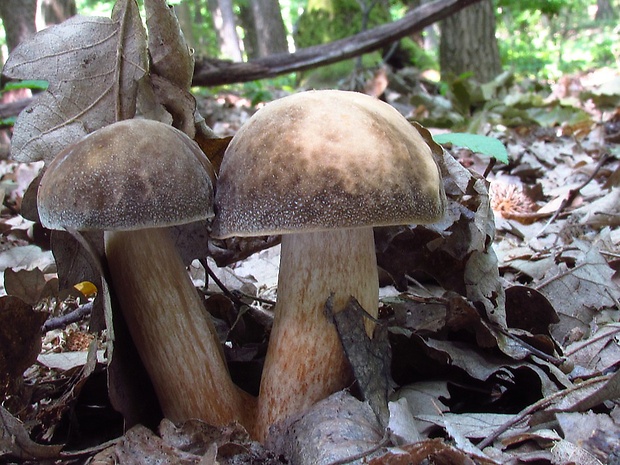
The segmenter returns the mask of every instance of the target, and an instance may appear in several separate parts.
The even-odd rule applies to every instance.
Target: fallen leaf
[[[393,383],[390,376],[391,352],[387,337],[387,326],[380,324],[376,325],[372,340],[367,335],[365,327],[366,312],[354,298],[350,299],[345,308],[334,314],[330,296],[325,307],[325,312],[329,320],[334,322],[347,359],[351,366],[355,377],[363,396],[377,416],[381,425],[386,428],[389,420],[388,395]]]
[[[579,445],[590,452],[600,460],[605,462],[618,445],[618,439],[620,436],[620,424],[614,421],[609,414],[603,413],[595,413],[591,411],[580,413],[581,412],[568,413],[557,413],[556,417],[563,433],[564,438],[571,443]]]
[[[173,8],[165,2],[157,0],[145,0],[144,4],[146,16],[146,22],[148,29],[148,45],[152,72],[167,80],[179,88],[189,90],[193,78],[194,62],[192,54],[184,38],[176,15]]]
[[[29,305],[35,305],[41,300],[47,297],[58,295],[58,284],[57,279],[47,280],[41,270],[37,268],[30,270],[23,269],[18,271],[7,268],[4,272],[4,284],[7,294],[17,297]]]
[[[600,311],[606,308],[614,308],[620,299],[620,287],[612,281],[613,272],[606,260],[596,248],[588,243],[574,241],[579,246],[578,250],[571,250],[577,255],[573,266],[569,266],[566,262],[561,262],[549,270],[541,282],[533,286],[551,302],[553,302],[560,319],[559,323],[552,326],[551,333],[555,339],[561,342],[567,341],[571,333],[578,329],[584,334],[589,334],[591,322]],[[567,260],[572,257],[566,255]]]
[[[475,461],[464,452],[455,447],[451,446],[441,439],[430,439],[414,444],[403,446],[394,451],[373,459],[368,463],[371,465],[404,465],[430,463],[436,464],[447,465],[455,464],[462,465],[497,465],[497,462],[489,458],[482,457],[482,453],[477,456]]]
[[[31,306],[16,297],[3,295],[0,299],[0,388],[3,394],[7,394],[6,389],[10,390],[17,382],[15,378],[21,379],[23,372],[34,363],[41,349],[41,326],[48,316],[46,313],[34,311]]]
[[[0,458],[14,457],[23,460],[52,460],[57,458],[64,445],[43,445],[33,441],[23,423],[8,412],[4,407],[0,406]]]
[[[356,399],[345,391],[340,391],[317,403],[304,413],[288,419],[272,427],[267,442],[267,447],[282,455],[296,465],[329,465],[336,461],[361,455],[367,457],[378,449],[382,442],[383,430],[369,405]]]
[[[575,444],[565,440],[559,440],[552,446],[551,451],[554,465],[561,465],[577,463],[581,465],[605,465],[586,450],[583,448]]]
[[[121,0],[116,3],[111,18],[75,16],[62,23],[43,30],[22,43],[12,51],[3,69],[3,75],[13,79],[40,79],[49,81],[49,88],[37,97],[33,103],[21,112],[15,124],[12,142],[12,154],[14,159],[22,162],[44,160],[48,163],[62,149],[91,132],[116,121],[134,116],[139,81],[148,70],[146,46],[146,36],[135,0]]]

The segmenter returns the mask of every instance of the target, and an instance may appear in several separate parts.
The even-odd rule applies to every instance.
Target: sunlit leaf
[[[447,133],[434,136],[435,141],[441,144],[445,144],[449,143],[458,146],[467,148],[475,152],[492,157],[501,162],[506,164],[509,162],[507,150],[503,143],[497,139],[492,137],[466,133]]]

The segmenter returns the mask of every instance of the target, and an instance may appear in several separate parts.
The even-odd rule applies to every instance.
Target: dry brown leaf
[[[46,280],[43,272],[39,269],[13,271],[9,268],[4,271],[4,283],[6,293],[19,298],[29,305],[34,305],[44,298],[57,295],[58,291],[58,279]]]
[[[115,450],[116,462],[120,465],[145,465],[159,463],[166,463],[172,465],[196,465],[200,464],[201,457],[195,454],[184,452],[168,444],[147,428],[141,425],[137,425],[130,429],[116,446]]]
[[[46,313],[34,311],[31,306],[16,297],[3,295],[0,299],[0,390],[1,394],[7,394],[6,390],[10,390],[17,383],[16,378],[20,379],[24,371],[35,362],[41,349],[41,326],[48,316]]]
[[[432,439],[401,447],[397,451],[388,453],[382,456],[375,458],[370,461],[370,465],[404,465],[430,463],[437,465],[496,465],[499,463],[489,458],[484,458],[481,453],[475,461],[464,452],[446,443],[440,439]]]
[[[19,161],[49,161],[63,148],[95,130],[118,120],[134,117],[135,112],[138,82],[148,70],[146,36],[135,0],[121,0],[116,3],[111,18],[75,16],[60,24],[41,31],[30,39],[23,42],[11,53],[3,69],[3,75],[13,79],[38,79],[50,81],[48,89],[20,114],[15,124],[12,142],[12,157]]]
[[[594,456],[584,449],[571,442],[563,440],[559,440],[551,447],[552,461],[553,465],[568,465],[572,464],[589,465],[603,465],[603,463]]]
[[[617,364],[620,359],[620,346],[617,341],[620,336],[620,324],[616,323],[611,323],[600,327],[588,338],[571,344],[566,347],[565,355],[579,371],[577,373],[582,376],[594,375],[611,369]]]
[[[340,391],[314,405],[305,413],[295,416],[273,426],[267,441],[267,447],[288,458],[294,465],[328,465],[336,461],[352,458],[358,456],[367,457],[378,449],[382,442],[383,431],[369,405],[356,399],[345,391]]]
[[[568,264],[563,261],[549,270],[542,281],[533,286],[545,296],[555,307],[560,319],[559,323],[551,327],[551,333],[555,339],[563,343],[569,340],[577,329],[585,336],[590,332],[590,325],[599,312],[606,308],[615,308],[620,298],[620,288],[612,279],[614,272],[596,247],[584,242],[577,241],[573,243],[580,248],[564,251],[559,258],[564,257]]]
[[[151,59],[151,69],[153,73],[165,79],[180,89],[189,90],[193,78],[194,60],[191,52],[184,38],[177,18],[173,8],[164,1],[158,0],[145,0],[146,23],[148,28],[148,46]]]
[[[23,423],[8,412],[4,407],[0,406],[0,459],[12,457],[24,460],[38,460],[53,459],[57,458],[64,445],[45,445],[39,444],[33,441]]]
[[[556,417],[563,433],[564,439],[580,446],[587,450],[600,460],[606,462],[611,454],[617,449],[620,453],[620,444],[617,442],[620,437],[620,423],[617,423],[609,414],[603,413],[596,413],[590,411],[583,413],[557,413]]]
[[[380,324],[376,326],[372,340],[368,337],[365,328],[365,321],[367,313],[354,298],[351,298],[344,309],[338,312],[333,312],[331,297],[327,302],[325,310],[327,316],[335,325],[347,359],[352,367],[354,376],[359,386],[364,400],[366,400],[376,415],[381,425],[387,427],[389,421],[388,398],[393,382],[390,375],[391,357],[391,352],[387,336],[387,327]]]

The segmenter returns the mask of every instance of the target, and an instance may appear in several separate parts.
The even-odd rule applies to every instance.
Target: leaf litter
[[[349,392],[338,393],[274,430],[265,450],[236,425],[218,429],[195,421],[175,426],[158,414],[138,365],[108,365],[112,359],[130,360],[132,348],[116,320],[95,257],[66,237],[51,237],[55,261],[45,258],[51,239],[37,231],[36,223],[16,216],[28,182],[6,186],[2,217],[6,296],[2,298],[2,348],[4,399],[0,429],[0,455],[14,461],[56,459],[62,462],[149,463],[149,459],[179,463],[281,463],[288,458],[293,463],[479,463],[617,463],[620,452],[619,301],[620,225],[618,145],[608,134],[618,121],[616,85],[597,85],[584,92],[582,109],[518,87],[509,73],[482,87],[466,79],[454,83],[446,98],[427,93],[413,97],[386,91],[387,98],[429,127],[446,121],[503,141],[511,158],[507,164],[491,164],[488,155],[451,145],[449,153],[431,140],[431,133],[420,126],[441,167],[449,200],[447,217],[436,225],[376,229],[375,233],[382,288],[380,328],[384,337],[372,341],[355,332],[364,316],[353,304],[336,322],[348,336],[342,339],[358,380]],[[47,79],[51,86],[18,119],[12,144],[13,159],[22,162],[49,161],[61,148],[97,128],[137,113],[173,124],[197,139],[216,164],[228,140],[215,137],[205,123],[216,113],[228,122],[223,136],[229,136],[254,110],[248,105],[221,106],[222,98],[199,102],[203,119],[190,92],[192,60],[183,41],[178,39],[176,18],[162,2],[147,2],[147,37],[133,1],[118,1],[111,19],[80,17],[42,33],[11,56],[3,73],[10,78]],[[235,383],[256,394],[271,319],[278,238],[212,241],[204,224],[176,231],[177,242],[218,329]],[[67,352],[69,332],[94,335],[71,347],[85,349],[83,361],[60,369],[36,360],[44,345],[48,352]],[[40,333],[45,319],[68,316],[85,305],[92,305],[91,319],[68,323],[64,331]],[[83,281],[94,282],[97,297],[80,295],[72,286]],[[460,114],[464,100],[478,108],[473,114]],[[98,431],[86,428],[93,417]],[[36,192],[36,171],[29,176]],[[88,239],[97,251],[98,237]]]

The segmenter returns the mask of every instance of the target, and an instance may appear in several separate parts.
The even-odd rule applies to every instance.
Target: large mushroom
[[[132,337],[153,384],[164,415],[175,423],[197,417],[215,426],[237,421],[247,424],[252,419],[252,399],[232,383],[215,329],[168,233],[167,227],[206,219],[212,216],[214,174],[207,159],[196,143],[179,130],[160,122],[134,119],[118,122],[98,130],[66,148],[50,164],[42,178],[38,193],[38,206],[41,223],[49,229],[104,230],[106,256],[114,290]]]
[[[443,215],[445,198],[439,171],[429,147],[414,127],[390,105],[360,93],[330,90],[302,92],[270,103],[250,118],[231,140],[222,162],[215,199],[216,216],[213,225],[213,236],[217,238],[282,234],[281,255],[275,316],[261,381],[255,436],[264,439],[271,424],[306,409],[317,401],[351,383],[350,369],[335,329],[323,313],[326,301],[332,294],[334,311],[342,310],[352,295],[372,317],[378,313],[378,279],[373,231],[374,226],[433,223]],[[370,335],[373,326],[370,322],[366,327]]]

